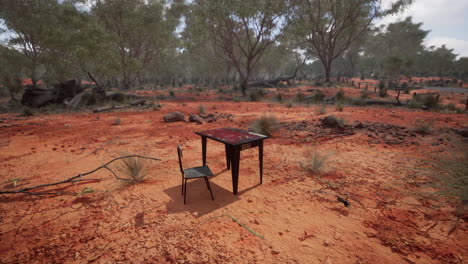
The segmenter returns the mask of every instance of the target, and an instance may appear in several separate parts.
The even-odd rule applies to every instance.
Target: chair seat
[[[196,178],[204,177],[208,176],[212,176],[214,175],[208,166],[202,166],[198,167],[195,167],[187,169],[184,170],[185,178],[189,179]]]

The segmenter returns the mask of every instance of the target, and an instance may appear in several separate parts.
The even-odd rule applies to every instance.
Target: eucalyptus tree
[[[134,85],[135,81],[143,79],[148,67],[155,64],[155,59],[160,58],[169,50],[176,48],[176,44],[174,32],[178,24],[178,17],[170,9],[172,6],[161,1],[149,0],[95,0],[93,3],[92,11],[99,19],[113,38],[112,46],[118,57],[118,64],[124,88],[128,89]],[[179,0],[175,4],[181,4]]]
[[[283,35],[286,24],[286,15],[288,11],[287,5],[288,1],[278,0],[263,0],[253,1],[231,0],[195,0],[192,5],[192,11],[197,19],[193,21],[201,25],[205,26],[209,34],[209,39],[217,54],[235,68],[240,79],[240,86],[244,96],[246,93],[247,85],[252,75],[260,60],[269,46],[276,42]]]
[[[308,52],[318,58],[323,65],[325,73],[325,81],[330,81],[330,77],[333,61],[343,54],[353,42],[357,40],[371,25],[374,21],[387,15],[396,13],[413,1],[409,0],[402,0],[390,1],[388,9],[383,5],[381,0],[355,0],[351,1],[335,0],[294,0],[293,14],[290,18],[296,36],[298,36],[301,44]]]
[[[23,55],[25,59],[24,65],[28,75],[32,80],[33,85],[36,85],[40,77],[39,67],[49,59],[47,47],[51,42],[55,41],[55,25],[60,25],[60,22],[55,15],[57,11],[59,4],[56,0],[2,0],[0,3],[0,19],[4,21],[7,32],[10,36],[7,42],[7,46],[20,51]]]

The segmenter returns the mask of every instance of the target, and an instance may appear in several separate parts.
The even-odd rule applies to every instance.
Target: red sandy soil
[[[6,114],[0,116],[0,179],[3,189],[12,188],[9,179],[20,178],[17,188],[61,180],[93,169],[116,157],[123,151],[158,158],[162,161],[148,161],[148,180],[138,184],[128,184],[113,178],[110,172],[103,170],[85,177],[106,179],[94,182],[57,187],[63,194],[51,196],[0,195],[0,263],[466,263],[468,243],[466,217],[452,235],[447,235],[454,223],[454,209],[448,205],[435,209],[429,206],[431,202],[420,199],[412,185],[404,180],[411,172],[412,160],[423,155],[443,153],[451,145],[448,140],[449,129],[467,126],[467,114],[449,114],[401,108],[363,107],[344,106],[344,112],[336,112],[334,106],[327,106],[327,114],[334,114],[352,125],[355,121],[405,126],[410,131],[417,120],[433,121],[437,132],[426,136],[418,135],[411,139],[415,144],[388,145],[371,143],[368,133],[358,131],[352,135],[316,140],[311,133],[304,131],[291,131],[283,127],[265,142],[264,183],[259,185],[258,153],[256,149],[241,151],[239,195],[233,195],[230,171],[226,170],[223,144],[208,140],[208,164],[216,175],[210,179],[215,201],[211,200],[203,180],[189,181],[187,203],[183,204],[176,148],[179,143],[184,149],[184,165],[201,166],[201,141],[196,131],[224,127],[247,128],[252,121],[265,113],[274,114],[280,123],[306,122],[318,127],[320,118],[327,116],[317,114],[319,106],[295,106],[291,108],[273,102],[248,102],[216,101],[215,92],[202,92],[196,101],[183,100],[194,93],[180,90],[172,101],[163,101],[162,111],[136,111],[93,114],[87,113],[39,114],[29,118]],[[168,112],[197,113],[200,104],[204,105],[207,112],[221,116],[216,122],[199,125],[192,123],[164,123],[161,118]],[[305,162],[308,151],[315,148],[325,153],[333,153],[328,171],[319,178],[305,171],[299,162]],[[347,208],[337,201],[335,194],[349,193],[351,206]],[[85,187],[92,187],[96,192],[79,197],[75,195]],[[255,236],[225,215],[231,216],[265,239]],[[354,88],[345,88],[347,95],[361,93]],[[306,91],[311,87],[299,87],[288,92]],[[121,119],[121,125],[111,125],[117,117]],[[337,89],[323,89],[332,95]]]

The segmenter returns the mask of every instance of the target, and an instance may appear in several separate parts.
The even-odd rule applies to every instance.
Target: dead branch
[[[23,188],[18,190],[10,191],[0,191],[0,194],[16,194],[21,193],[33,195],[40,195],[55,194],[59,194],[56,192],[30,192],[32,190],[45,187],[58,185],[68,183],[80,182],[85,181],[91,181],[102,180],[100,179],[83,179],[83,175],[84,176],[94,173],[102,169],[106,169],[112,172],[112,173],[116,179],[127,180],[132,180],[118,177],[108,166],[110,164],[118,160],[128,158],[133,158],[135,157],[147,159],[160,161],[160,159],[149,157],[138,155],[128,155],[116,158],[115,158],[108,162],[90,171],[83,173],[81,173],[69,178],[58,182],[42,184],[30,187]]]

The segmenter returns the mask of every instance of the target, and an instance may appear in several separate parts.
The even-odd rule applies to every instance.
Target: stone
[[[353,128],[360,129],[364,128],[364,125],[360,122],[359,122],[353,126],[355,127]]]
[[[335,127],[339,125],[338,119],[333,115],[328,115],[330,116],[327,116],[321,120],[322,125],[326,126],[327,127]]]
[[[166,114],[163,118],[164,122],[168,123],[173,122],[185,121],[185,118],[183,114],[179,112],[173,112]]]
[[[202,118],[198,115],[194,114],[190,114],[189,117],[189,121],[192,122],[196,122],[197,124],[201,124],[203,123]]]

